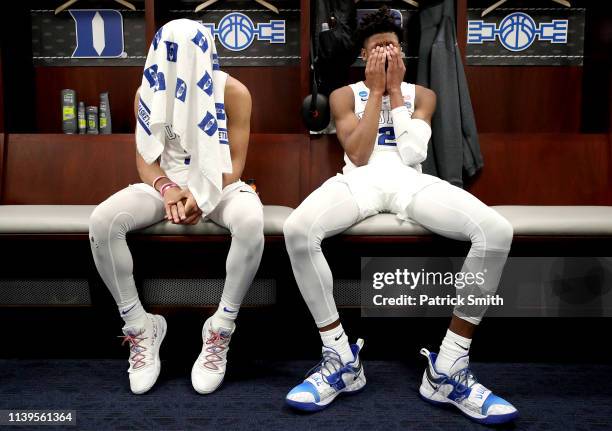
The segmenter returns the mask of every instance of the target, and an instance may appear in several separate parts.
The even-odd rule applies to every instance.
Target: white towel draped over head
[[[151,164],[162,154],[165,140],[165,125],[171,124],[183,147],[191,156],[187,185],[205,216],[209,214],[220,201],[222,186],[222,173],[232,173],[232,166],[226,124],[224,104],[224,86],[227,75],[220,71],[213,37],[203,25],[193,20],[181,19],[169,22],[158,30],[149,49],[141,84],[136,135],[137,149],[147,163]]]

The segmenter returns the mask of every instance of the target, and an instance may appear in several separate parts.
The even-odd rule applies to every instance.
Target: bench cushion
[[[513,226],[515,235],[535,236],[542,235],[588,235],[612,236],[612,206],[493,206],[495,210],[508,219]],[[0,205],[0,234],[45,234],[88,233],[89,217],[95,206],[91,205]],[[369,236],[376,235],[395,235],[416,236],[429,235],[428,231],[415,223],[402,221],[392,214],[380,214],[368,218],[348,229],[344,234]],[[219,235],[228,234],[227,230],[207,220],[194,226],[175,225],[164,221],[136,232],[144,234],[159,235]],[[291,213],[292,209],[284,206],[264,205],[264,234],[269,235],[281,235],[284,222]]]
[[[0,234],[87,234],[89,229],[89,218],[96,205],[0,205]],[[175,225],[168,222],[162,222],[136,232],[147,234],[166,235],[205,235],[228,234],[227,230],[210,221],[201,221],[197,225],[191,226]],[[269,235],[282,235],[282,229],[284,222],[291,212],[291,208],[282,206],[264,205],[264,234]]]
[[[0,233],[5,234],[43,234],[88,233],[89,217],[96,205],[4,205],[0,207]]]
[[[612,206],[518,206],[494,206],[493,208],[511,222],[515,235],[535,236],[540,235],[597,236],[612,236]]]

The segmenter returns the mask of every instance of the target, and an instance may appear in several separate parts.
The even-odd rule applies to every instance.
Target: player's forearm
[[[424,120],[416,118],[411,118],[407,108],[402,105],[391,111],[396,139],[397,147],[401,158],[404,163],[409,166],[414,166],[424,161],[427,157],[427,152],[428,142],[431,136],[431,128]]]
[[[147,164],[138,153],[137,155],[137,170],[139,174],[141,181],[144,183],[151,185],[156,178],[166,175],[163,169],[162,170],[157,160],[151,164]],[[159,191],[162,185],[170,181],[169,179],[165,178],[158,181],[155,186],[158,191]]]
[[[239,121],[228,117],[228,134],[230,145],[230,151],[232,167],[232,173],[223,173],[223,187],[233,183],[239,180],[243,172],[246,160],[250,135],[250,111],[248,116],[246,116]]]
[[[357,126],[349,136],[345,145],[345,151],[353,164],[360,166],[367,164],[374,148],[377,135],[381,109],[382,105],[382,95],[370,93],[370,96],[366,105],[364,113]]]
[[[404,102],[403,97],[401,92],[401,88],[402,87],[398,86],[395,88],[391,89],[388,91],[390,100],[391,109],[395,109],[396,108],[404,105]]]
[[[223,187],[224,187],[237,181],[240,179],[244,168],[244,160],[240,160],[232,159],[232,173],[223,173]]]

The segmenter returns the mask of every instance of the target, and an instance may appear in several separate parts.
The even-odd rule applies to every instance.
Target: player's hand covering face
[[[378,47],[371,50],[366,60],[366,64],[365,75],[371,92],[375,92],[384,93],[386,86],[386,78],[385,67],[387,59],[386,58],[386,50],[382,47]]]
[[[396,46],[388,45],[386,49],[387,68],[386,73],[386,88],[388,92],[395,90],[400,90],[401,83],[403,82],[406,69],[402,56],[401,50]]]

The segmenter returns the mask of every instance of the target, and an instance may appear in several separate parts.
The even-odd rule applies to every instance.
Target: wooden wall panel
[[[481,134],[481,147],[485,163],[483,170],[467,189],[489,205],[513,204],[528,205],[612,205],[612,178],[610,141],[606,134],[499,134]]]
[[[243,83],[250,91],[253,103],[251,122],[251,132],[256,133],[301,133],[305,131],[300,118],[301,100],[300,66],[270,67],[226,67],[222,69]]]
[[[481,145],[486,167],[468,184],[468,190],[489,205],[513,204],[530,205],[612,205],[612,152],[609,134],[481,134]],[[132,134],[108,136],[42,135],[9,135],[7,141],[2,204],[96,204],[129,183],[138,182],[134,158],[134,143]],[[301,134],[253,134],[243,179],[252,178],[256,180],[262,201],[266,204],[296,206],[314,189],[342,169],[342,150],[334,136],[321,136],[311,139]],[[309,188],[303,189],[303,177],[310,178]]]
[[[312,135],[310,145],[310,175],[309,188],[304,195],[304,198],[329,178],[339,173],[344,165],[343,158],[343,150],[335,135]]]
[[[257,187],[262,203],[270,205],[285,205],[295,208],[301,201],[300,185],[302,173],[300,161],[301,155],[306,149],[309,143],[307,136],[300,134],[256,134],[251,136],[246,164],[242,179],[245,180],[251,178],[256,180]]]
[[[4,84],[3,79],[2,56],[2,51],[0,48],[0,133],[4,132],[5,124],[4,99]]]
[[[460,50],[463,64],[465,65],[465,54],[467,38],[467,7],[468,0],[456,0],[456,11],[455,9],[456,17],[456,25],[457,43]]]
[[[145,0],[145,39],[147,46],[150,45],[157,30],[155,15],[156,11],[155,0]]]
[[[576,133],[580,132],[582,95],[581,91],[583,75],[582,67],[527,66],[515,67],[493,66],[467,66],[465,67],[478,129],[480,133],[547,132],[559,132]]]
[[[134,95],[141,82],[142,67],[103,67],[35,67],[35,76],[36,99],[35,103],[37,132],[45,133],[62,133],[61,108],[61,90],[67,88],[74,89],[77,93],[77,99],[84,101],[86,105],[99,106],[99,93],[109,91],[113,131],[117,133],[129,133],[134,131],[135,125],[133,106]]]
[[[116,191],[130,183],[139,182],[135,164],[135,146],[133,134],[106,136],[86,136],[57,134],[47,135],[43,134],[27,135],[14,134],[9,136],[7,144],[6,159],[5,187],[2,204],[98,204]]]
[[[9,135],[6,162],[5,188],[1,204],[97,204],[128,184],[140,182],[135,165],[135,146],[133,134],[120,134],[109,136],[88,136],[53,134],[37,134],[25,135]],[[309,145],[306,136],[299,134],[252,134],[243,180],[255,177],[262,201],[267,204],[297,206],[300,201],[300,153]]]
[[[0,133],[0,202],[2,202],[3,194],[3,190],[5,182],[4,180],[5,166],[5,153],[6,145],[5,141],[7,136],[3,133]]]

